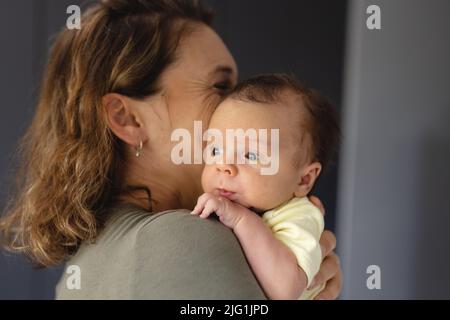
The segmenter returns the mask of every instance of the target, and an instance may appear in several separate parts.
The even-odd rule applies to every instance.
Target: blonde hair
[[[6,249],[25,254],[38,266],[51,266],[61,262],[76,252],[82,242],[93,242],[103,224],[103,213],[124,190],[121,186],[120,167],[125,158],[122,144],[109,130],[101,100],[105,94],[112,92],[136,98],[143,98],[159,92],[158,81],[161,74],[175,59],[175,51],[181,36],[187,29],[187,23],[174,23],[193,21],[209,24],[212,16],[196,0],[109,0],[96,3],[82,17],[82,29],[77,31],[64,30],[60,32],[52,48],[44,75],[37,109],[31,124],[20,142],[19,155],[21,160],[17,176],[17,190],[6,208],[6,214],[0,221],[0,240]]]

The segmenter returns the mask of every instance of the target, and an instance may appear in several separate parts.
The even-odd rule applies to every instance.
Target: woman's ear
[[[301,198],[306,196],[310,192],[313,187],[316,180],[321,173],[322,167],[319,162],[315,162],[310,164],[301,170],[300,175],[300,180],[298,184],[295,192],[295,196]]]
[[[134,146],[138,145],[140,141],[144,141],[142,126],[137,115],[134,110],[132,104],[132,100],[119,94],[114,93],[110,93],[102,97],[102,102],[106,115],[108,125],[112,132],[120,139],[129,145]]]

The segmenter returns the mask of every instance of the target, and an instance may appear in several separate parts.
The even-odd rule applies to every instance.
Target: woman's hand
[[[325,288],[315,297],[315,300],[333,300],[338,297],[342,289],[342,274],[339,257],[333,251],[336,246],[336,236],[331,232],[327,230],[322,233],[320,241],[323,259],[319,272],[315,277],[310,287],[311,288],[326,282]],[[310,197],[310,201],[320,209],[323,214],[325,214],[325,209],[320,200],[316,197]]]

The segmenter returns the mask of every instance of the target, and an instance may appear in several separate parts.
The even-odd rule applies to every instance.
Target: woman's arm
[[[337,240],[335,236],[332,232],[325,230],[322,235],[320,240],[320,244],[322,252],[323,260],[318,273],[315,277],[310,288],[325,283],[326,285],[324,289],[315,298],[315,300],[332,300],[337,299],[342,289],[342,272],[340,266],[340,259],[334,252]],[[310,201],[318,207],[324,215],[325,213],[325,209],[322,203],[317,197],[311,196]]]

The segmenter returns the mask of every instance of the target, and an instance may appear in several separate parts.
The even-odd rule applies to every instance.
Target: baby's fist
[[[211,213],[220,211],[224,211],[226,205],[224,199],[220,197],[217,197],[209,193],[205,193],[199,197],[196,205],[194,209],[191,214],[200,216],[200,218],[208,218]]]
[[[199,197],[197,204],[191,214],[195,215],[199,215],[201,218],[205,218],[209,217],[211,213],[215,212],[218,217],[223,224],[232,229],[234,229],[237,224],[241,219],[245,213],[247,209],[233,202],[226,198],[216,196],[206,193]]]

